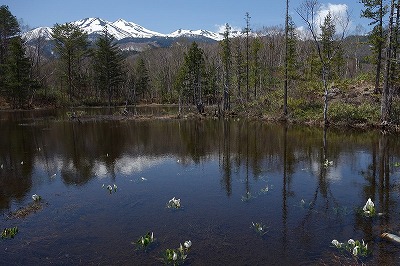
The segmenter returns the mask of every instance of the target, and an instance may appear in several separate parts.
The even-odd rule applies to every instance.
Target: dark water
[[[330,245],[333,238],[345,243],[350,238],[366,241],[373,254],[361,260],[368,265],[397,265],[400,257],[399,245],[380,238],[382,232],[400,234],[400,168],[395,166],[400,160],[400,142],[397,135],[383,135],[378,132],[367,133],[327,131],[325,143],[322,130],[305,127],[288,127],[244,120],[183,120],[91,121],[81,123],[65,120],[65,111],[7,112],[0,113],[0,197],[0,228],[18,226],[19,232],[14,239],[0,241],[0,265],[43,265],[48,264],[155,265],[162,264],[162,253],[168,248],[176,248],[187,239],[194,243],[185,264],[192,265],[308,265],[348,263],[358,263],[350,254],[340,252]],[[21,218],[8,218],[11,213],[32,203],[31,195],[36,193],[42,196],[42,209]],[[156,244],[148,252],[136,251],[132,242],[152,230],[156,238]],[[365,218],[356,212],[363,207],[368,198],[372,198],[381,217]],[[181,199],[183,210],[174,211],[166,208],[166,203],[174,196]],[[262,237],[251,228],[252,222],[261,222],[269,227]],[[103,185],[118,185],[117,192],[110,194]],[[325,158],[333,162],[332,166],[324,167]]]

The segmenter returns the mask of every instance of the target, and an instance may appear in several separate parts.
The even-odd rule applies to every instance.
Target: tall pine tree
[[[381,71],[382,59],[382,53],[385,44],[384,29],[383,21],[384,17],[387,13],[387,8],[384,4],[384,0],[361,0],[360,2],[365,5],[365,10],[361,11],[361,16],[367,18],[371,20],[370,25],[374,25],[373,29],[369,36],[370,43],[372,44],[374,53],[376,57],[375,62],[376,66],[375,79],[375,87],[374,92],[379,93]]]
[[[137,62],[136,69],[136,75],[135,90],[137,95],[142,95],[142,98],[144,98],[146,92],[147,94],[149,87],[149,82],[150,80],[148,71],[145,62],[143,58],[139,58]]]
[[[103,91],[107,93],[108,97],[108,105],[111,106],[112,102],[113,95],[124,80],[124,57],[121,50],[117,45],[113,36],[108,33],[107,27],[105,27],[102,34],[96,42],[96,46],[94,54],[94,67],[96,79],[96,83],[99,88]]]
[[[67,23],[62,25],[56,24],[52,29],[52,36],[54,39],[54,48],[59,60],[59,69],[62,79],[66,78],[68,86],[68,90],[69,100],[72,102],[75,91],[79,89],[81,85],[78,78],[81,73],[79,73],[82,67],[81,65],[84,57],[88,54],[88,47],[89,43],[87,34],[82,31],[77,25],[71,23]]]
[[[229,111],[230,109],[230,88],[231,72],[232,62],[231,45],[230,36],[231,28],[228,23],[226,23],[225,28],[224,34],[223,35],[224,39],[222,40],[220,44],[222,49],[221,54],[224,71],[223,97],[223,110],[225,111]]]
[[[26,103],[26,101],[30,93],[30,89],[33,84],[31,77],[31,64],[30,59],[25,56],[25,47],[22,39],[18,35],[17,37],[13,37],[10,41],[7,55],[6,56],[4,73],[5,81],[6,94],[8,98],[12,104],[13,108],[22,108]]]
[[[8,6],[2,5],[0,8],[0,93],[5,94],[5,70],[6,58],[10,42],[13,36],[15,36],[20,33],[20,28],[17,19],[12,14],[9,10]]]

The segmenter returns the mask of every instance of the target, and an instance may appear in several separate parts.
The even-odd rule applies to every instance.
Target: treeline
[[[285,26],[265,27],[257,31],[251,29],[251,16],[246,12],[244,29],[241,37],[231,38],[231,27],[226,23],[223,41],[212,43],[191,43],[181,39],[168,48],[156,48],[133,54],[120,49],[105,27],[97,41],[89,42],[88,36],[73,24],[53,25],[53,56],[46,56],[45,51],[47,41],[40,37],[27,46],[21,38],[18,22],[5,5],[0,8],[1,23],[0,94],[10,103],[12,108],[26,108],[33,104],[76,105],[114,105],[144,103],[173,103],[183,105],[194,105],[203,113],[205,105],[214,105],[219,113],[242,112],[257,114],[285,115],[290,118],[314,118],[327,121],[328,111],[328,102],[332,101],[332,110],[336,111],[350,108],[359,108],[359,101],[336,104],[331,94],[339,89],[343,93],[360,93],[351,90],[358,86],[367,86],[362,82],[370,82],[376,95],[382,92],[381,102],[388,115],[380,119],[389,121],[395,107],[394,100],[398,90],[398,46],[399,6],[398,0],[391,0],[391,6],[386,6],[383,0],[363,0],[365,8],[361,15],[369,18],[374,26],[369,39],[359,35],[346,36],[346,21],[338,21],[334,15],[329,13],[320,26],[313,22],[319,3],[315,0],[305,0],[301,8],[296,10],[308,26],[307,36],[301,36],[291,18],[287,16]],[[377,113],[376,96],[370,102],[373,112]],[[342,116],[331,113],[332,119]],[[383,28],[387,19],[388,28]],[[343,25],[339,30],[336,25]]]

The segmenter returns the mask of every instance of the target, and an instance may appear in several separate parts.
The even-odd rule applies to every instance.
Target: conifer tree
[[[321,73],[324,92],[324,103],[323,116],[325,125],[329,125],[328,116],[328,80],[330,79],[332,62],[338,51],[340,46],[340,41],[344,39],[345,34],[349,21],[348,13],[342,22],[342,31],[340,40],[335,40],[334,37],[336,33],[335,25],[333,21],[330,13],[325,17],[322,25],[320,25],[321,33],[320,35],[316,29],[316,24],[315,20],[319,4],[317,0],[304,0],[302,6],[296,11],[306,24],[312,36],[321,65]]]
[[[241,38],[235,38],[233,41],[234,54],[233,57],[234,60],[233,67],[235,71],[235,75],[234,76],[236,80],[237,93],[237,97],[240,103],[243,104],[243,99],[242,86],[244,82],[245,78],[245,62],[243,53],[242,48]]]
[[[387,13],[387,8],[384,4],[384,0],[361,0],[360,2],[365,5],[365,10],[361,11],[361,16],[367,18],[371,20],[370,25],[374,25],[373,29],[369,36],[370,43],[372,44],[374,53],[376,57],[375,62],[376,66],[375,81],[375,87],[374,92],[379,93],[381,71],[382,59],[382,52],[384,48],[385,41],[384,34],[384,27],[383,23],[384,17]]]
[[[0,7],[0,94],[4,92],[5,80],[5,63],[9,45],[11,40],[13,36],[15,36],[20,33],[20,28],[17,19],[12,14],[9,10],[8,6],[2,4]]]
[[[326,79],[328,82],[331,78],[332,72],[332,58],[334,57],[336,49],[334,41],[334,36],[336,32],[336,29],[332,19],[332,15],[329,11],[328,13],[324,19],[324,23],[320,26],[321,30],[321,35],[320,37],[321,41],[323,62],[321,63],[324,65],[323,68],[326,68],[321,71],[325,71]]]
[[[197,43],[193,42],[190,47],[187,53],[185,53],[183,66],[180,69],[177,79],[176,87],[180,90],[182,94],[186,96],[189,100],[191,102],[197,106],[199,112],[202,113],[204,110],[202,90],[204,71],[205,73],[205,64],[204,51],[200,48],[199,48]]]
[[[291,17],[290,15],[289,17],[288,22],[288,26],[287,53],[287,60],[288,80],[288,84],[292,80],[296,79],[297,65],[297,47],[298,37],[296,31],[296,26]]]
[[[99,90],[106,92],[108,96],[108,105],[111,106],[113,96],[115,92],[124,80],[124,58],[121,50],[117,45],[113,36],[108,33],[107,27],[104,27],[102,35],[98,39],[95,44],[94,58],[93,60],[96,79],[97,86],[101,89]]]
[[[54,50],[58,56],[59,62],[59,70],[62,78],[67,78],[69,100],[72,101],[75,90],[80,88],[80,82],[77,81],[80,74],[81,67],[83,59],[88,53],[88,36],[78,26],[71,23],[67,23],[62,25],[56,24],[52,29],[52,36],[54,39]]]
[[[31,64],[30,59],[25,56],[25,47],[23,42],[21,38],[18,36],[12,38],[9,43],[8,52],[6,56],[4,73],[6,94],[11,102],[14,109],[15,108],[20,108],[24,106],[29,95],[31,86],[33,86],[33,82],[30,76],[31,74]]]
[[[136,80],[135,84],[136,88],[136,94],[141,94],[142,96],[142,98],[144,98],[144,94],[148,91],[149,83],[150,80],[148,71],[143,58],[139,58],[137,63],[136,70]]]
[[[224,37],[223,41],[221,41],[222,53],[222,61],[224,69],[224,74],[223,95],[223,107],[224,111],[229,111],[230,109],[230,90],[231,70],[232,60],[231,49],[231,45],[230,36],[231,28],[228,23],[225,26],[225,30],[223,35]]]
[[[250,24],[250,18],[251,18],[248,12],[246,12],[245,16],[246,26],[244,30],[244,32],[246,36],[246,100],[249,101],[249,95],[250,91],[249,86],[249,57],[250,53],[249,40],[249,35],[251,31]]]
[[[259,37],[255,38],[254,38],[251,44],[251,65],[250,63],[251,75],[252,85],[254,89],[254,99],[257,99],[257,94],[258,90],[257,89],[259,85],[260,81],[261,73],[260,67],[259,53],[263,46],[263,44],[260,38]]]
[[[3,5],[1,6],[0,7],[0,64],[4,64],[4,63],[6,59],[6,55],[11,38],[15,36],[20,33],[20,28],[18,22],[18,21],[15,16],[13,16],[11,12],[9,10],[8,6],[4,5]]]

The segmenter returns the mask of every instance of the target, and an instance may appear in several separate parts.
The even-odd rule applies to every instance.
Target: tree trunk
[[[380,87],[380,78],[381,70],[382,54],[383,44],[382,40],[383,36],[383,0],[381,0],[379,9],[380,7],[379,27],[379,42],[378,47],[377,64],[374,93],[377,94],[380,92],[379,85]]]
[[[288,23],[289,15],[288,11],[289,7],[289,0],[286,0],[286,9],[285,28],[285,73],[284,92],[284,100],[283,113],[285,117],[286,117],[288,113],[287,108],[287,102],[288,82]]]
[[[386,124],[390,121],[391,107],[392,91],[391,70],[391,66],[393,43],[393,21],[395,6],[395,0],[391,0],[390,12],[388,30],[387,40],[386,55],[385,63],[384,82],[381,104],[381,123]]]

